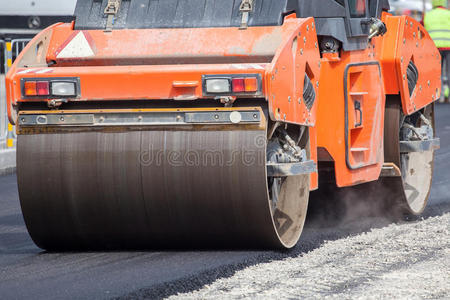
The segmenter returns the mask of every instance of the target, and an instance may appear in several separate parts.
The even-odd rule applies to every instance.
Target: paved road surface
[[[436,170],[430,204],[424,215],[428,220],[420,220],[398,225],[391,225],[385,220],[365,218],[344,222],[329,228],[316,228],[314,220],[308,220],[301,242],[294,250],[286,252],[256,251],[182,251],[136,252],[68,253],[46,253],[36,247],[28,235],[24,225],[19,206],[15,176],[0,177],[0,298],[5,299],[56,299],[67,298],[76,299],[85,298],[138,297],[159,298],[199,289],[220,279],[244,272],[262,263],[269,262],[283,264],[291,259],[296,260],[311,255],[314,260],[314,253],[326,252],[335,245],[351,243],[362,244],[358,239],[365,240],[365,231],[380,230],[383,235],[388,234],[393,226],[415,226],[422,224],[429,226],[435,222],[449,222],[446,216],[450,211],[450,105],[437,105],[438,133],[442,140],[442,148],[436,155]],[[309,294],[309,296],[323,296],[321,289],[316,286],[314,290],[317,294]],[[208,296],[208,293],[189,295],[194,298]],[[365,296],[355,291],[346,295]],[[216,285],[221,286],[222,279]],[[429,218],[436,216],[441,219]],[[310,279],[318,280],[317,276]],[[310,260],[305,260],[305,266]],[[353,279],[358,283],[358,278]]]

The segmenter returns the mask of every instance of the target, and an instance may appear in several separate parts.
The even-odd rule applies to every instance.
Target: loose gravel
[[[345,299],[423,299],[450,298],[450,212],[443,215],[406,223],[388,225],[387,227],[374,229],[364,233],[337,240],[325,242],[321,247],[298,256],[256,265],[237,272],[231,277],[218,280],[211,284],[191,293],[179,294],[168,299],[287,299],[310,298]]]

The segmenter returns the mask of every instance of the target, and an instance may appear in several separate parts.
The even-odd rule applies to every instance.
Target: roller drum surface
[[[294,216],[290,215],[289,204],[283,206],[283,200],[275,215],[285,219],[282,225],[278,224],[280,234],[290,235],[285,241],[281,240],[275,228],[269,201],[266,170],[266,130],[233,129],[213,130],[178,130],[166,129],[120,132],[86,131],[71,133],[55,133],[18,136],[17,167],[20,200],[26,224],[32,238],[39,247],[46,249],[100,249],[172,247],[233,247],[240,246],[281,248],[294,246],[302,229],[304,219],[294,206]],[[300,189],[288,179],[285,186],[294,185],[290,189]],[[292,218],[300,218],[300,222],[288,222]],[[303,203],[302,212],[307,213]]]

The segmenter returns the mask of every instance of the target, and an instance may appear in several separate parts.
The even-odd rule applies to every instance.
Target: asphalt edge
[[[16,149],[1,149],[0,152],[0,176],[4,176],[11,175],[16,173]]]

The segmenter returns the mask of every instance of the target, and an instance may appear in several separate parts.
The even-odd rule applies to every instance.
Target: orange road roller
[[[18,57],[6,78],[9,117],[17,132],[17,174],[21,206],[29,234],[39,247],[49,250],[146,249],[166,247],[223,247],[290,248],[297,244],[304,225],[310,192],[332,186],[336,189],[376,185],[376,201],[383,201],[387,212],[398,217],[421,214],[426,206],[432,181],[434,152],[441,144],[435,134],[433,102],[440,97],[440,55],[426,30],[411,17],[390,15],[388,0],[77,0],[75,22],[50,26],[35,37]]]

